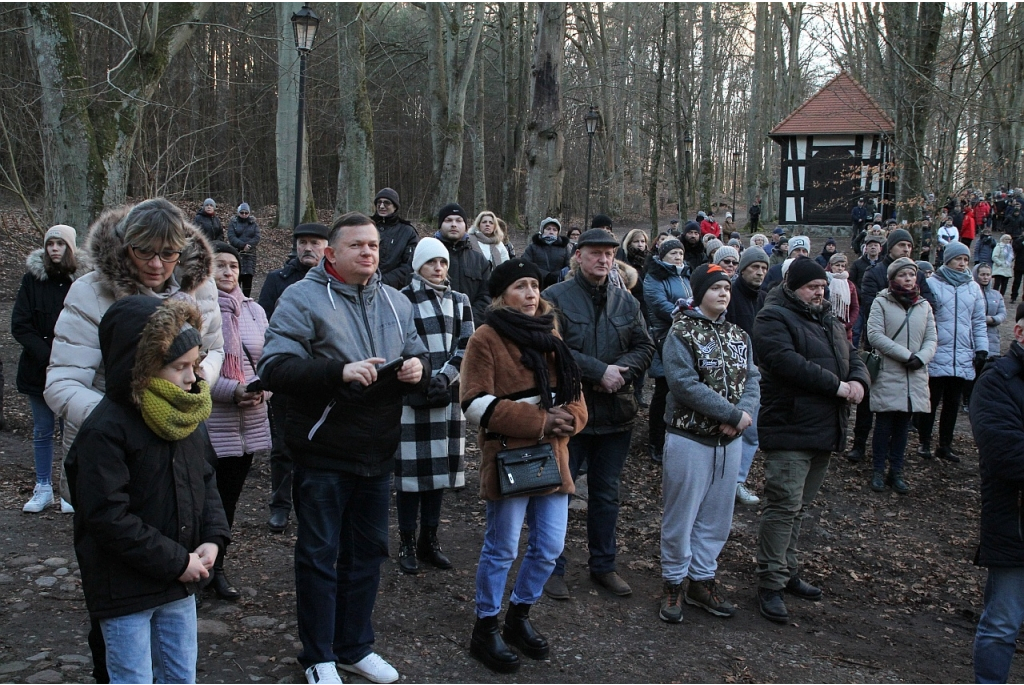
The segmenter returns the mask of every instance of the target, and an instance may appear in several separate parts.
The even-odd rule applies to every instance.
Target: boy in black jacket
[[[209,417],[212,404],[208,384],[198,376],[201,319],[196,307],[186,302],[141,296],[123,298],[109,308],[98,326],[106,378],[106,395],[82,425],[65,461],[75,513],[74,538],[90,617],[100,622],[106,647],[110,682],[195,682],[197,650],[196,590],[231,537],[216,485],[212,446],[200,423]]]

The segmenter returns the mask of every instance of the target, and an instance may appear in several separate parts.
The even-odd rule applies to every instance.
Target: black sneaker
[[[863,460],[865,456],[865,452],[864,448],[854,445],[855,446],[846,453],[846,457],[849,461],[854,463],[859,462]]]
[[[953,463],[960,463],[961,459],[959,455],[953,451],[951,447],[941,447],[936,450],[936,457],[949,461]]]
[[[929,460],[933,458],[933,455],[929,445],[922,442],[917,449],[916,454],[923,459]]]
[[[774,590],[763,588],[758,588],[757,592],[757,596],[760,614],[765,618],[775,623],[784,624],[788,622],[789,618],[787,609],[783,600],[783,594],[781,590]]]
[[[909,493],[909,487],[903,478],[901,472],[890,470],[887,478],[887,482],[897,494],[905,495],[905,494]]]
[[[871,489],[876,492],[882,492],[886,490],[886,483],[884,471],[875,470],[870,482]]]

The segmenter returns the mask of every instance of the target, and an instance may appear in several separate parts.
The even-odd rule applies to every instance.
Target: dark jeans
[[[253,459],[253,454],[249,453],[241,456],[218,458],[216,466],[217,487],[223,504],[229,527],[233,527],[233,522],[237,503]]]
[[[251,287],[252,286],[253,274],[240,274],[238,278],[239,284],[245,297],[250,297]]]
[[[424,492],[396,492],[396,505],[399,531],[404,532],[415,532],[417,525],[417,516],[421,518],[423,526],[437,528],[439,524],[444,490],[438,489]]]
[[[649,444],[659,449],[663,449],[665,438],[666,427],[664,419],[667,397],[669,390],[666,378],[660,377],[654,379],[655,385],[649,409]]]
[[[271,511],[280,510],[286,513],[290,512],[292,508],[292,475],[293,463],[291,453],[285,441],[285,430],[287,407],[287,396],[281,393],[274,393],[270,401],[270,410],[272,441],[272,447],[270,455],[271,477],[271,498],[270,507]]]
[[[1024,279],[1024,272],[1016,271],[1015,270],[1011,290],[1011,300],[1015,301],[1020,293],[1021,284]]]
[[[937,409],[940,401],[943,405],[939,420],[939,447],[951,447],[955,427],[960,407],[961,396],[966,380],[961,378],[953,377],[932,377],[928,380],[931,399],[931,413],[921,413],[915,414],[915,425],[918,429],[921,445],[930,446],[932,442],[932,435]]]
[[[884,470],[887,460],[893,472],[902,472],[912,414],[907,412],[878,412],[875,416],[875,430],[873,442],[873,467],[876,472]]]
[[[854,447],[858,447],[863,450],[865,450],[871,432],[874,413],[870,411],[870,388],[864,385],[864,400],[857,405],[853,434],[854,436]]]
[[[1010,277],[1001,275],[993,275],[993,288],[1005,297],[1007,287]]]
[[[391,474],[378,477],[362,477],[340,472],[296,466],[294,470],[293,495],[298,530],[295,551],[295,570],[298,634],[303,647],[299,660],[304,668],[323,662],[356,663],[371,653],[375,637],[371,619],[380,580],[380,566],[388,558],[388,526]]]
[[[615,571],[616,544],[615,531],[619,509],[619,492],[621,472],[628,456],[631,439],[631,431],[610,434],[592,435],[577,435],[571,438],[568,445],[570,470],[573,481],[577,478],[580,466],[585,460],[588,465],[588,498],[587,521],[590,572],[598,574]],[[564,575],[566,559],[560,554],[553,575]]]

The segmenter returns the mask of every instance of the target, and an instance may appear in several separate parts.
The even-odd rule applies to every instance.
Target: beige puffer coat
[[[872,412],[927,412],[931,410],[927,366],[934,356],[937,344],[937,337],[933,312],[929,303],[922,296],[908,311],[895,298],[887,288],[880,292],[873,302],[867,324],[867,335],[871,344],[883,357],[881,369],[870,390],[870,407]],[[912,371],[903,366],[914,354],[925,364],[922,368]],[[906,325],[896,334],[906,319]]]
[[[64,442],[69,448],[83,422],[101,400],[105,392],[105,376],[99,343],[98,328],[104,313],[117,300],[132,295],[147,295],[162,298],[191,296],[199,308],[202,319],[202,352],[207,355],[201,365],[205,378],[211,386],[217,381],[224,358],[221,319],[216,287],[211,275],[212,249],[199,230],[194,228],[183,249],[179,263],[164,292],[156,293],[138,283],[116,227],[132,207],[104,211],[91,227],[83,250],[95,270],[76,280],[68,292],[63,310],[56,324],[44,394],[45,401],[55,413],[65,419]]]

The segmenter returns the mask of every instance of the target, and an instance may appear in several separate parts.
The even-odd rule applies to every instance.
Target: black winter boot
[[[225,574],[224,569],[224,556],[220,555],[216,560],[211,574],[212,578],[210,585],[220,599],[233,600],[237,600],[241,595],[240,591],[231,583]]]
[[[506,615],[504,624],[503,637],[507,643],[518,648],[522,653],[531,658],[539,660],[548,658],[549,652],[549,644],[545,637],[534,629],[529,619],[529,612],[532,605],[511,603]]]
[[[897,470],[890,469],[887,479],[888,484],[892,487],[893,491],[902,495],[908,493],[910,488],[902,477],[902,472]]]
[[[415,531],[400,531],[401,542],[398,561],[401,569],[404,573],[411,574],[416,574],[420,571],[416,556]]]
[[[416,552],[418,558],[440,569],[448,569],[452,568],[451,562],[442,552],[437,537],[437,526],[432,527],[424,526],[421,529]]]
[[[480,661],[491,670],[500,673],[514,673],[519,669],[520,663],[519,657],[510,649],[503,639],[499,631],[497,616],[477,619],[472,633],[470,651],[472,656]]]

